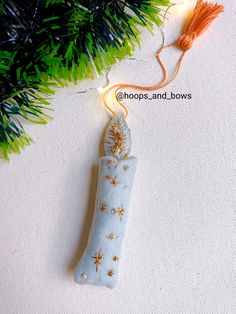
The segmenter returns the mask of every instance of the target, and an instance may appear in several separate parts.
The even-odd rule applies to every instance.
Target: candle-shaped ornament
[[[134,157],[129,157],[131,146],[131,140],[130,131],[128,127],[123,113],[118,113],[111,121],[107,129],[105,137],[105,145],[104,145],[106,156],[100,157],[99,170],[99,175],[97,193],[94,216],[87,246],[77,267],[75,273],[75,281],[81,284],[88,284],[101,285],[113,288],[117,283],[122,242],[124,235],[132,186],[136,168],[137,159]]]

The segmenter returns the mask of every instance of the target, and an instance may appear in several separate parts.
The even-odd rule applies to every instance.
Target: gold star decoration
[[[93,257],[91,258],[95,259],[94,265],[95,264],[96,266],[96,272],[98,271],[98,267],[100,266],[103,259],[103,253],[102,255],[100,251],[95,253],[96,255]]]
[[[107,203],[105,202],[103,202],[101,206],[100,210],[103,212],[107,210]]]
[[[108,276],[112,277],[114,274],[114,270],[112,269],[110,269],[107,274]]]
[[[118,214],[120,218],[120,220],[121,222],[125,211],[123,206],[120,207],[116,208],[118,209],[113,209],[112,212],[114,214]]]

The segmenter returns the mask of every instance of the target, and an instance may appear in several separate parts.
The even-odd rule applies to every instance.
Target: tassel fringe
[[[213,21],[218,15],[224,11],[224,7],[222,5],[205,2],[202,1],[204,0],[198,0],[191,19],[188,24],[187,28],[185,32],[179,39],[177,43],[181,49],[185,51],[191,48],[194,40],[198,37],[210,26]]]

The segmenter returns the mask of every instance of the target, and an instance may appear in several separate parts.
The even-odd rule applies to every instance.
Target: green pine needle
[[[162,22],[162,12],[160,7],[170,5],[169,0],[48,0],[25,2],[21,0],[4,0],[0,5],[0,17],[2,25],[0,32],[0,156],[7,160],[11,152],[19,152],[33,141],[26,134],[18,118],[20,117],[36,123],[45,124],[51,117],[44,112],[49,109],[49,103],[45,98],[54,94],[53,88],[66,86],[69,81],[76,83],[81,80],[94,78],[96,72],[99,76],[108,67],[125,57],[132,55],[137,44],[140,45],[139,35],[140,33],[139,26],[145,27],[151,31],[154,25],[160,26]]]

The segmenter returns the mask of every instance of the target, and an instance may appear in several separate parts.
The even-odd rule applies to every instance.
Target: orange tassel
[[[185,33],[181,36],[177,42],[180,48],[184,50],[185,51],[191,48],[192,46],[193,41],[205,31],[210,25],[217,16],[224,11],[224,7],[222,5],[205,2],[202,1],[204,0],[198,0],[194,10],[193,15],[190,20],[186,29]]]
[[[156,55],[157,60],[162,70],[163,74],[163,78],[158,84],[150,86],[146,86],[130,84],[116,84],[111,86],[107,89],[103,93],[101,97],[104,104],[109,111],[113,114],[116,113],[111,109],[106,100],[106,96],[112,91],[115,91],[115,95],[120,89],[127,88],[133,88],[133,89],[150,91],[154,90],[158,90],[166,86],[172,82],[176,77],[178,73],[184,57],[187,51],[192,47],[193,41],[203,33],[210,25],[217,16],[224,11],[224,7],[222,5],[205,2],[202,0],[197,0],[197,2],[191,18],[187,26],[185,33],[181,35],[179,39],[173,43],[160,48]],[[174,72],[171,77],[167,80],[167,71],[164,65],[161,60],[160,55],[163,49],[177,44],[183,51],[178,61]],[[118,103],[123,109],[127,118],[128,111],[124,104],[118,99],[116,99]]]

